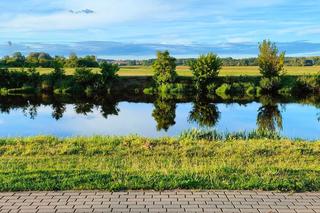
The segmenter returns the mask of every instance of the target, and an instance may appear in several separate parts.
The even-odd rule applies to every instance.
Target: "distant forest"
[[[151,66],[155,59],[141,60],[118,60],[100,59],[95,56],[91,55],[80,57],[75,54],[70,54],[70,57],[58,56],[51,56],[50,54],[43,52],[33,52],[26,56],[19,52],[17,52],[10,56],[5,56],[0,59],[0,67],[40,67],[49,68],[58,65],[71,68],[76,67],[98,67],[100,62],[105,61],[117,64],[121,66],[133,66],[137,65],[144,66]],[[320,56],[316,56],[312,57],[287,57],[285,60],[285,64],[288,66],[307,66],[320,65]],[[225,66],[258,66],[256,58],[250,58],[236,59],[229,57],[227,58],[222,58],[223,64]],[[187,58],[183,59],[177,59],[176,61],[177,65],[189,65],[193,58]]]

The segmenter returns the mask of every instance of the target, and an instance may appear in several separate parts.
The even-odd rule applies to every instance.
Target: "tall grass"
[[[201,139],[208,140],[228,141],[231,140],[241,140],[262,139],[271,139],[275,140],[284,139],[280,134],[279,132],[273,131],[267,131],[255,130],[251,131],[227,132],[220,132],[216,130],[208,130],[190,129],[192,130],[183,131],[179,137],[180,139],[199,140],[203,140]]]

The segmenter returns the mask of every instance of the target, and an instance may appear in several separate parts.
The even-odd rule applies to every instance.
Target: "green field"
[[[35,190],[101,189],[115,190],[136,189],[220,189],[251,189],[297,191],[315,191],[320,190],[320,142],[302,142],[283,139],[279,140],[265,139],[209,141],[204,139],[178,138],[166,138],[152,139],[135,136],[117,137],[66,138],[62,139],[50,137],[41,136],[29,138],[6,138],[0,139],[0,191]]]
[[[256,76],[260,75],[258,67],[250,66],[247,67],[243,66],[235,66],[231,67],[224,67],[220,72],[220,76],[239,76],[241,75]],[[153,75],[151,67],[143,66],[125,66],[120,68],[119,75],[122,76],[149,76]],[[320,66],[304,67],[290,67],[288,66],[284,68],[287,75],[312,75],[320,73]],[[178,66],[177,71],[180,76],[191,76],[192,74],[188,66]],[[49,68],[37,68],[38,71],[43,74],[48,73],[53,69]],[[65,70],[67,74],[71,74],[74,72],[74,68],[66,68]],[[100,69],[94,67],[93,71],[96,72]]]

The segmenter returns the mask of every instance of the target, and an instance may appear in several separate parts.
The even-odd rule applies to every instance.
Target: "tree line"
[[[202,55],[188,63],[193,76],[193,83],[190,81],[184,84],[181,77],[179,79],[176,71],[177,63],[177,59],[171,56],[168,51],[157,52],[157,56],[152,65],[154,81],[147,80],[154,85],[143,89],[145,93],[158,94],[165,95],[177,93],[184,94],[190,92],[195,92],[201,94],[224,97],[233,96],[250,96],[257,97],[267,94],[296,94],[302,92],[305,94],[319,94],[320,90],[320,75],[310,76],[302,76],[296,79],[290,80],[286,80],[284,71],[285,59],[285,53],[279,51],[275,44],[268,40],[264,40],[259,46],[259,53],[257,61],[262,77],[258,77],[256,82],[240,77],[235,80],[231,80],[227,78],[219,77],[219,72],[223,65],[223,61],[218,55],[211,53]],[[0,68],[0,89],[4,87],[0,93],[23,92],[27,90],[47,91],[62,94],[68,93],[77,94],[84,92],[87,94],[104,91],[113,87],[118,86],[114,80],[117,79],[117,73],[120,69],[118,65],[103,61],[98,63],[99,70],[96,73],[85,64],[80,64],[80,60],[95,61],[95,57],[89,57],[79,58],[74,55],[69,57],[67,63],[75,62],[72,66],[76,67],[75,71],[73,75],[66,75],[63,64],[55,60],[53,64],[54,69],[49,74],[41,75],[34,67],[17,69]],[[128,85],[136,81],[131,82],[124,82]]]
[[[68,67],[72,68],[81,67],[100,67],[96,56],[90,55],[82,57],[78,57],[76,54],[72,54],[68,57],[60,56],[56,56],[52,57],[50,54],[43,52],[33,52],[26,56],[24,56],[21,52],[17,52],[10,56],[4,56],[0,61],[0,66],[5,67],[33,67],[54,68],[58,64],[63,67]]]
[[[295,92],[316,93],[320,92],[320,75],[312,76],[305,76],[299,77],[295,83],[294,87],[288,87],[288,82],[284,83],[285,52],[279,52],[277,46],[269,40],[265,40],[259,44],[259,54],[256,60],[259,67],[259,71],[262,76],[258,83],[252,82],[243,82],[239,81],[230,83],[226,81],[221,82],[218,77],[223,65],[223,60],[214,53],[209,53],[205,55],[201,55],[189,63],[190,69],[193,75],[194,87],[198,94],[209,94],[222,96],[233,95],[240,95],[259,96],[262,94],[278,94],[281,90],[281,93],[293,93]],[[176,65],[176,59],[167,51],[157,53],[157,58],[153,64],[154,79],[157,84],[157,88],[152,88],[152,93],[163,93],[161,94],[176,92],[181,86],[177,80]]]
[[[82,57],[78,56],[72,52],[68,57],[62,56],[51,56],[50,54],[43,52],[33,52],[25,56],[20,52],[16,52],[10,56],[5,56],[0,59],[0,67],[33,67],[54,68],[56,64],[60,64],[63,67],[69,68],[84,67],[90,67],[92,68],[99,67],[99,62],[103,62],[107,61],[113,63],[125,66],[152,66],[156,59],[138,60],[122,60],[118,61],[114,60],[108,60],[100,59],[93,55],[89,55]],[[313,57],[285,57],[284,64],[288,66],[307,66],[320,65],[320,56],[315,56]],[[258,66],[259,64],[258,58],[254,57],[250,58],[245,58],[237,59],[230,57],[225,58],[221,58],[222,66]],[[188,66],[193,63],[197,59],[193,58],[182,58],[174,60],[177,66]]]

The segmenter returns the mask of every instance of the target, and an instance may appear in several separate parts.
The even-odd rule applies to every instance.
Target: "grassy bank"
[[[238,76],[242,75],[253,76],[260,76],[259,68],[255,66],[224,66],[220,72],[220,76]],[[121,76],[152,76],[153,74],[152,68],[149,66],[122,66],[118,74]],[[320,72],[320,66],[303,67],[291,66],[287,66],[285,69],[287,75],[312,75],[316,74]],[[183,76],[193,76],[188,66],[178,66],[177,71],[178,75]],[[36,68],[41,74],[47,74],[51,72],[54,68]],[[74,73],[75,69],[73,68],[65,68],[66,74],[71,75]],[[98,72],[100,68],[93,68],[93,72]]]
[[[320,142],[292,141],[285,139],[242,139],[234,140],[230,139],[213,141],[191,137],[150,139],[135,136],[121,137],[98,137],[57,139],[59,138],[40,136],[42,137],[0,139],[0,191],[32,190],[100,189],[116,190],[127,189],[174,189],[178,188],[189,189],[249,189],[307,191],[313,191],[320,190]]]

